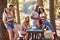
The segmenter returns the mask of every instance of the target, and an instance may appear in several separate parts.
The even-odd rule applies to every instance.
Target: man
[[[13,9],[13,5],[9,5],[9,10],[12,11]]]
[[[34,6],[34,9],[31,13],[31,18],[33,21],[33,26],[38,26],[39,20],[39,15],[38,10],[38,6],[36,6],[38,5]]]
[[[11,29],[8,31],[9,33],[10,38],[14,39],[12,40],[17,40],[18,36],[18,32],[14,29],[16,28],[12,29]],[[9,5],[9,15],[11,15],[13,18],[14,19],[13,14],[13,5]],[[14,26],[14,20],[13,20],[12,24],[13,23]],[[11,37],[13,34],[13,38]],[[9,16],[9,17],[10,17],[11,16]]]

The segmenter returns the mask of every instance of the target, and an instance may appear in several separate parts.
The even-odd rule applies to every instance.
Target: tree
[[[5,28],[3,23],[2,20],[2,15],[5,7],[7,7],[7,0],[0,0],[0,40],[9,40],[8,32],[7,32],[6,28]]]
[[[55,18],[54,7],[54,0],[49,0],[50,6],[50,20],[51,22],[54,27],[56,33],[56,29]]]
[[[43,6],[43,0],[37,0],[37,5],[39,6]]]
[[[20,17],[19,8],[19,4],[18,0],[16,0],[16,4],[17,10],[17,18],[19,25],[20,23]]]

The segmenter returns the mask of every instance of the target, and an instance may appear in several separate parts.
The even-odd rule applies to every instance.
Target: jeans
[[[46,22],[42,23],[47,27],[53,32],[55,32],[54,28],[51,23],[47,20],[44,21]]]

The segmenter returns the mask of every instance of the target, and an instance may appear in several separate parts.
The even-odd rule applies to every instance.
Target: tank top
[[[8,21],[13,21],[13,17],[11,13],[10,12],[7,18]]]
[[[42,13],[40,14],[40,18],[45,17],[45,15],[46,14]]]

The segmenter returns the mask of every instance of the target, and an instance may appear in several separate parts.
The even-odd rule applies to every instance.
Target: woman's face
[[[13,10],[13,6],[10,6],[9,9],[10,11]]]
[[[26,16],[25,21],[29,21],[29,17],[27,17]]]
[[[9,8],[6,8],[6,12],[9,13]]]
[[[43,11],[40,7],[40,12],[44,12]]]

